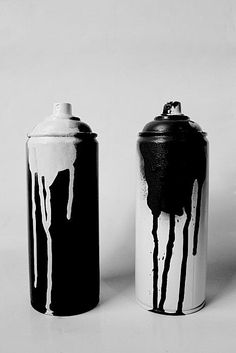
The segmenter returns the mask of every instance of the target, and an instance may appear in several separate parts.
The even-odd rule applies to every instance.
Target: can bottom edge
[[[48,316],[63,317],[79,315],[87,312],[95,308],[99,303],[99,299],[89,305],[83,307],[85,308],[81,309],[77,309],[68,311],[56,311],[48,310],[44,307],[38,306],[34,304],[31,301],[31,305],[33,309],[40,313]]]
[[[185,310],[183,310],[180,312],[166,309],[164,310],[157,309],[153,309],[148,306],[144,304],[138,299],[136,299],[138,304],[143,308],[151,312],[158,314],[164,315],[179,316],[191,314],[196,312],[200,310],[206,305],[206,301],[205,300],[199,305],[193,308]]]

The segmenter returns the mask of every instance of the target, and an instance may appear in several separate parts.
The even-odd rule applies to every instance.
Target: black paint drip
[[[174,214],[170,214],[170,221],[169,238],[166,251],[166,256],[165,260],[164,269],[162,277],[162,278],[161,299],[159,305],[159,310],[163,310],[164,303],[166,298],[167,280],[168,273],[170,266],[171,259],[174,245],[175,237],[175,216]]]
[[[184,226],[183,233],[183,254],[181,267],[180,284],[179,293],[179,297],[177,309],[177,314],[183,314],[182,309],[184,298],[185,287],[186,277],[187,262],[188,254],[188,230],[189,224],[191,220],[191,209],[190,212],[187,213],[187,218]]]
[[[206,176],[206,142],[199,133],[193,132],[193,133],[174,139],[170,137],[166,138],[162,137],[160,142],[156,139],[141,138],[140,143],[140,150],[144,163],[144,176],[148,185],[147,203],[153,215],[153,228],[152,233],[154,242],[153,261],[153,311],[164,312],[163,308],[166,297],[167,283],[175,237],[175,215],[180,216],[186,213],[187,217],[183,231],[183,255],[182,262],[178,306],[176,314],[182,313],[182,307],[184,298],[188,249],[188,229],[191,218],[191,207],[193,187],[195,181],[197,181],[198,189],[198,193],[193,245],[193,255],[197,254],[198,235],[201,209],[201,197],[203,184]],[[158,218],[161,212],[169,213],[170,217],[170,224],[169,237],[162,279],[161,298],[158,306],[157,290],[158,268],[158,237],[157,230]]]
[[[193,252],[191,253],[195,256],[197,252],[198,235],[200,219],[200,214],[201,200],[202,188],[202,184],[201,184],[199,185],[198,186],[197,204],[196,209],[196,223],[194,231],[193,248]]]
[[[158,262],[158,239],[157,235],[158,223],[158,219],[159,215],[153,215],[153,226],[152,233],[154,242],[153,259],[153,310],[156,310],[158,306]]]

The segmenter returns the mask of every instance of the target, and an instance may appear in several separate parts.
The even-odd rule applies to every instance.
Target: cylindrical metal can
[[[191,313],[201,309],[205,303],[205,297],[208,207],[208,143],[205,134],[197,124],[181,113],[181,107],[179,102],[169,102],[164,107],[163,114],[145,126],[138,139],[138,174],[136,224],[136,263],[135,267],[136,287],[136,296],[139,303],[145,308],[156,313],[178,315]]]
[[[29,263],[31,304],[38,312],[60,316],[75,315],[89,310],[96,306],[99,300],[99,252],[98,207],[98,144],[96,140],[96,134],[92,132],[89,126],[72,115],[70,103],[56,103],[54,107],[53,115],[42,122],[28,136],[27,146],[28,188]]]

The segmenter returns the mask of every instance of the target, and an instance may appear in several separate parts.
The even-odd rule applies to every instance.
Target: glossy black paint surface
[[[67,207],[69,188],[69,169],[61,170],[50,187],[51,199],[51,224],[49,229],[52,243],[52,285],[50,309],[53,315],[63,316],[79,314],[92,309],[99,302],[99,235],[98,212],[98,165],[97,142],[92,138],[86,138],[76,145],[77,157],[74,163],[75,170],[71,218],[67,220]],[[28,183],[29,235],[29,258],[31,302],[33,307],[42,313],[46,313],[47,271],[48,256],[47,251],[47,237],[43,226],[39,193],[38,173],[34,174],[35,181],[34,200],[36,207],[35,215],[36,225],[38,282],[34,289],[34,260],[33,249],[34,245],[32,211],[32,177],[28,166]]]

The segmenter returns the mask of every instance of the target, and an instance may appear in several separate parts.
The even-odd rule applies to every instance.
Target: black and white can
[[[99,253],[98,208],[98,144],[96,140],[96,134],[92,132],[89,126],[72,115],[70,103],[56,103],[54,107],[54,114],[38,125],[34,129],[28,136],[27,146],[28,190],[29,259],[31,304],[37,311],[48,314],[62,316],[78,314],[89,310],[96,306],[99,300]]]
[[[144,308],[157,313],[177,315],[188,314],[200,310],[205,303],[206,267],[207,243],[208,204],[208,143],[205,134],[197,124],[181,113],[181,107],[179,102],[169,102],[164,107],[163,114],[155,118],[155,120],[147,124],[139,135],[138,144],[138,173],[136,223],[136,263],[135,268],[136,296],[138,301]]]

